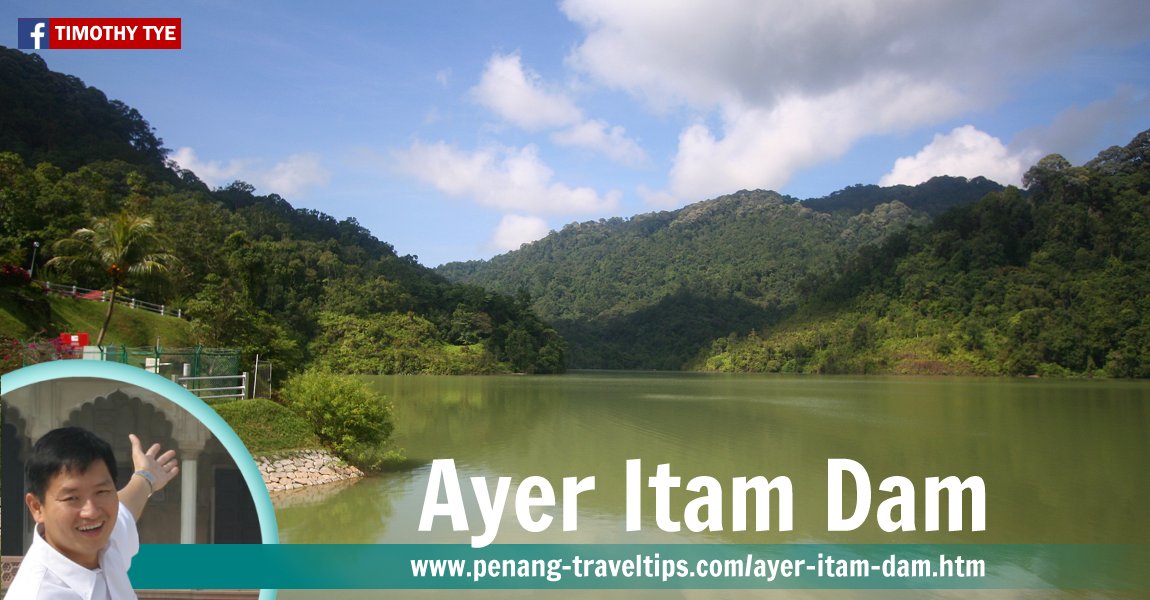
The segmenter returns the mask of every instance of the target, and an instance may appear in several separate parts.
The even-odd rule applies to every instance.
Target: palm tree
[[[55,255],[45,266],[67,270],[77,277],[87,276],[102,280],[111,285],[111,295],[104,320],[95,344],[102,345],[114,308],[117,294],[127,280],[165,274],[179,261],[163,249],[166,240],[154,231],[154,220],[149,216],[142,216],[125,211],[120,213],[96,219],[91,228],[77,229],[70,237],[57,241],[53,246]]]

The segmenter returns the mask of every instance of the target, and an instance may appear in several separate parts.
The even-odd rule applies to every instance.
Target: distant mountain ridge
[[[928,226],[895,233],[879,244],[862,247],[788,317],[747,334],[714,339],[687,367],[694,369],[730,372],[867,373],[1106,377],[1150,377],[1150,133],[1147,129],[1124,147],[1109,147],[1083,166],[1074,166],[1056,153],[1043,158],[1022,177],[1027,193],[1013,187],[946,211]]]
[[[1003,187],[983,178],[938,177],[918,186],[854,186],[823,198],[805,201],[763,190],[738,192],[673,210],[572,224],[518,250],[488,260],[445,264],[436,271],[450,280],[482,286],[506,294],[526,294],[542,318],[552,320],[569,343],[572,367],[678,369],[711,339],[764,326],[795,305],[812,286],[863,245],[876,242],[910,225],[924,225],[947,208],[968,203]]]
[[[989,193],[1002,190],[1004,186],[982,177],[976,177],[969,180],[963,177],[939,176],[914,186],[902,185],[883,187],[875,185],[853,185],[824,197],[805,200],[803,204],[811,209],[826,212],[845,211],[855,213],[873,209],[878,204],[896,201],[902,202],[914,210],[921,211],[933,217],[937,217],[950,208],[977,200]]]

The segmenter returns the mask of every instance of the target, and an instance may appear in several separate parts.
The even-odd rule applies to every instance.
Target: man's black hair
[[[85,473],[93,463],[101,460],[105,463],[113,480],[117,477],[116,461],[110,444],[95,434],[85,429],[77,427],[62,427],[48,432],[37,441],[25,463],[25,473],[29,492],[42,502],[48,486],[53,477],[63,472]]]

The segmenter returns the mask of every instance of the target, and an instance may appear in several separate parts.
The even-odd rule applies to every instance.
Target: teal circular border
[[[236,463],[251,493],[260,525],[261,536],[264,544],[279,544],[278,527],[269,493],[252,455],[226,421],[202,400],[178,384],[161,376],[136,367],[114,362],[86,360],[59,360],[28,366],[0,376],[0,394],[46,381],[68,378],[96,378],[118,381],[143,388],[167,398],[193,415],[218,439]],[[275,600],[276,590],[260,590],[259,600]]]

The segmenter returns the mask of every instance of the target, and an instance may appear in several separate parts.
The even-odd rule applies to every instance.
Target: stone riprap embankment
[[[364,477],[364,473],[356,467],[348,465],[326,451],[318,450],[311,450],[271,457],[257,457],[256,461],[269,492],[279,492]]]

